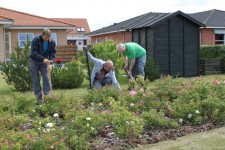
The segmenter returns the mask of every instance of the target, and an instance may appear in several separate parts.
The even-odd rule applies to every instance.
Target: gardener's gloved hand
[[[48,59],[44,59],[43,63],[44,63],[48,65],[50,64],[50,61]]]
[[[128,75],[131,76],[132,76],[132,75],[131,71],[127,71]]]

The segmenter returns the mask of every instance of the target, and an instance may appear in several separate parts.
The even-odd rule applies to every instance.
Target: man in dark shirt
[[[50,71],[52,67],[53,66],[51,66],[55,57],[56,52],[55,47],[55,43],[54,41],[50,39],[51,33],[52,32],[48,29],[44,29],[41,35],[37,35],[32,41],[30,57],[30,68],[33,86],[34,91],[38,104],[42,104],[43,103],[42,90],[40,84],[40,72],[42,77],[43,83],[43,91],[45,96],[49,96],[50,92],[50,87],[48,75],[48,71]]]

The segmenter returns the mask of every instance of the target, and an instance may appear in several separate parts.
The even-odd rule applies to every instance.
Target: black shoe
[[[133,89],[130,87],[128,87],[127,90],[130,91]]]

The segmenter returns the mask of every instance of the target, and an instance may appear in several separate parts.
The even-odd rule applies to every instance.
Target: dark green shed
[[[144,17],[142,19],[138,19],[134,24],[126,28],[132,31],[132,41],[138,43],[142,46],[147,50],[147,56],[152,57],[158,66],[161,73],[165,75],[180,76],[184,76],[186,77],[191,76],[195,76],[199,75],[199,59],[200,39],[200,35],[199,28],[205,25],[180,11],[173,13],[149,13]]]

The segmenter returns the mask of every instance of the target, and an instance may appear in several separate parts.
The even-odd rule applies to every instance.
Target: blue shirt
[[[48,41],[44,41],[43,44],[43,54],[45,54],[48,50]]]

